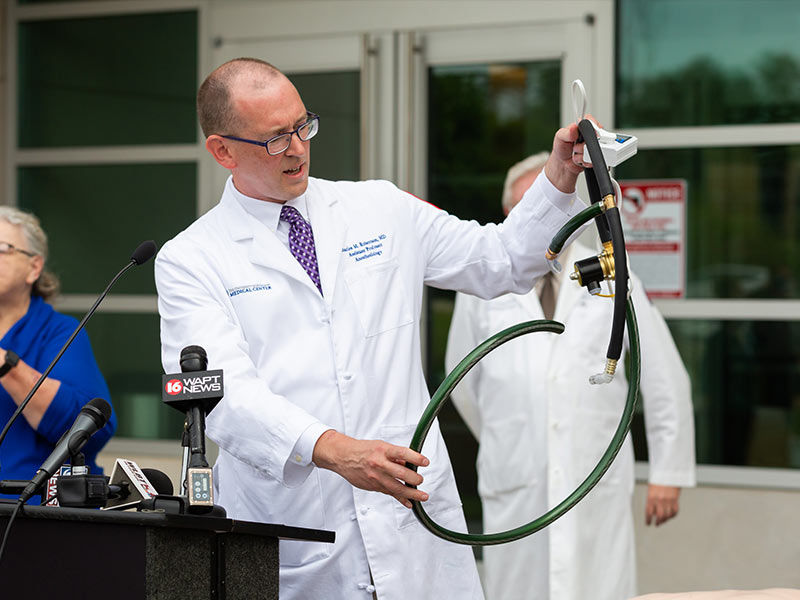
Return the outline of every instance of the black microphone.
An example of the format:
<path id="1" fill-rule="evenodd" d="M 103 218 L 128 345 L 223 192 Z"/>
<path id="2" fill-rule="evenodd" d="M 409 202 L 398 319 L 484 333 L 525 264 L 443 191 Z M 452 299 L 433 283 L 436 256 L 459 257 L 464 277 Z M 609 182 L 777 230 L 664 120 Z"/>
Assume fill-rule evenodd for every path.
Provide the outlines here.
<path id="1" fill-rule="evenodd" d="M 188 434 L 191 457 L 189 468 L 200 467 L 206 468 L 209 466 L 205 455 L 205 415 L 199 402 L 193 402 L 186 411 L 186 430 Z M 180 364 L 182 373 L 196 373 L 206 371 L 208 363 L 206 351 L 201 346 L 187 346 L 181 351 Z"/>
<path id="2" fill-rule="evenodd" d="M 214 509 L 213 498 L 212 471 L 205 456 L 205 415 L 211 411 L 223 396 L 223 374 L 221 370 L 207 370 L 208 362 L 206 351 L 201 346 L 187 346 L 181 351 L 180 362 L 182 372 L 178 374 L 164 374 L 162 381 L 162 401 L 186 414 L 182 444 L 184 451 L 185 490 L 188 497 L 188 511 L 197 514 L 206 513 Z"/>
<path id="3" fill-rule="evenodd" d="M 81 410 L 71 428 L 61 439 L 51 454 L 40 467 L 36 474 L 20 495 L 20 503 L 26 503 L 64 462 L 66 458 L 79 452 L 93 434 L 104 427 L 111 415 L 112 410 L 110 404 L 101 398 L 95 398 L 86 404 Z"/>
<path id="4" fill-rule="evenodd" d="M 118 272 L 95 302 L 53 360 L 37 381 L 11 416 L 0 434 L 0 445 L 2 444 L 12 425 L 21 413 L 70 345 L 94 313 L 99 305 L 120 277 L 133 266 L 142 264 L 148 260 L 155 254 L 156 248 L 154 241 L 150 240 L 141 243 L 132 254 L 130 262 L 123 269 Z"/>
<path id="5" fill-rule="evenodd" d="M 205 455 L 205 411 L 199 402 L 193 402 L 186 413 L 186 429 L 188 436 L 190 455 L 187 472 L 186 489 L 189 504 L 188 511 L 198 513 L 206 512 L 213 507 L 212 472 Z M 208 362 L 206 352 L 201 346 L 187 346 L 181 351 L 180 364 L 182 373 L 197 373 L 206 371 Z"/>
<path id="6" fill-rule="evenodd" d="M 159 470 L 150 468 L 142 468 L 143 473 L 157 491 L 159 495 L 172 495 L 173 491 L 173 485 L 171 480 L 167 474 Z"/>
<path id="7" fill-rule="evenodd" d="M 131 256 L 131 262 L 138 266 L 148 261 L 155 253 L 157 249 L 156 245 L 153 240 L 149 240 L 143 242 L 136 248 Z"/>
<path id="8" fill-rule="evenodd" d="M 133 482 L 120 477 L 114 479 L 115 483 L 110 483 L 110 477 L 103 475 L 72 475 L 59 477 L 57 483 L 57 495 L 58 505 L 63 507 L 96 508 L 104 507 L 111 501 L 120 508 L 128 508 L 132 506 L 137 506 L 142 502 L 142 497 Z M 171 495 L 173 491 L 172 482 L 166 474 L 156 469 L 143 468 L 139 470 L 142 475 L 159 495 Z M 131 496 L 134 504 L 122 502 Z"/>

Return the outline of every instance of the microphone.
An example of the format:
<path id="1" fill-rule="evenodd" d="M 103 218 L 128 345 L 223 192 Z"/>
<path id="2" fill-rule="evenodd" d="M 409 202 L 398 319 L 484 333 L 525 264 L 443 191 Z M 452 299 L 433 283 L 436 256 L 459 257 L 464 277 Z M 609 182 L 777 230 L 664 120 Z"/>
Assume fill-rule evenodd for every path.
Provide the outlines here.
<path id="1" fill-rule="evenodd" d="M 155 469 L 139 469 L 134 462 L 117 459 L 111 478 L 104 475 L 91 475 L 87 474 L 62 476 L 57 479 L 57 491 L 54 505 L 63 507 L 119 509 L 138 506 L 143 499 L 149 498 L 153 494 L 172 494 L 172 483 L 167 475 Z M 124 463 L 125 471 L 118 469 L 119 463 Z M 133 477 L 128 476 L 126 472 L 131 472 Z"/>
<path id="2" fill-rule="evenodd" d="M 26 503 L 64 462 L 66 458 L 79 452 L 93 434 L 100 429 L 104 427 L 111 415 L 112 410 L 110 404 L 101 398 L 95 398 L 86 404 L 81 410 L 70 429 L 60 440 L 51 454 L 45 461 L 20 495 L 20 503 Z"/>
<path id="3" fill-rule="evenodd" d="M 106 500 L 102 506 L 103 510 L 121 510 L 138 506 L 141 502 L 150 500 L 160 494 L 172 494 L 172 484 L 167 475 L 154 469 L 142 469 L 133 461 L 126 459 L 117 459 L 111 473 Z"/>
<path id="4" fill-rule="evenodd" d="M 159 495 L 172 495 L 173 491 L 173 485 L 171 480 L 167 474 L 159 470 L 150 468 L 143 468 L 142 472 L 153 485 Z"/>
<path id="5" fill-rule="evenodd" d="M 131 256 L 131 262 L 138 266 L 148 261 L 155 253 L 157 249 L 156 245 L 152 239 L 141 243 L 134 251 Z"/>
<path id="6" fill-rule="evenodd" d="M 117 273 L 80 322 L 78 326 L 43 373 L 11 416 L 0 434 L 0 444 L 1 446 L 12 425 L 26 407 L 39 388 L 78 334 L 84 327 L 118 279 L 133 266 L 141 265 L 152 257 L 157 250 L 154 241 L 150 240 L 141 243 L 134 251 L 128 264 Z"/>
<path id="7" fill-rule="evenodd" d="M 199 402 L 194 402 L 186 413 L 186 429 L 188 436 L 190 455 L 186 479 L 186 491 L 189 503 L 188 510 L 197 513 L 206 512 L 213 507 L 212 469 L 210 468 L 205 455 L 205 413 Z M 205 371 L 207 367 L 207 354 L 201 346 L 187 346 L 181 351 L 180 364 L 182 373 L 197 373 Z"/>
<path id="8" fill-rule="evenodd" d="M 186 414 L 183 444 L 184 448 L 184 461 L 188 460 L 185 453 L 189 452 L 188 463 L 184 462 L 184 485 L 188 500 L 188 511 L 197 514 L 209 512 L 214 508 L 212 472 L 205 456 L 205 415 L 212 410 L 223 396 L 222 370 L 207 371 L 208 358 L 205 350 L 199 346 L 187 346 L 181 352 L 180 359 L 182 374 L 164 374 L 163 379 L 164 386 L 162 396 L 163 401 Z"/>

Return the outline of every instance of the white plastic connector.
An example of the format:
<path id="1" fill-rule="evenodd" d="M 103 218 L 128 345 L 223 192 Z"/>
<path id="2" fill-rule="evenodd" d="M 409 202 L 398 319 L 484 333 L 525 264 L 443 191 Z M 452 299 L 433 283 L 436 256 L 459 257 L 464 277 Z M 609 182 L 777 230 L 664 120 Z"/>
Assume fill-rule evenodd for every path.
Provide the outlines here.
<path id="1" fill-rule="evenodd" d="M 613 380 L 617 365 L 618 360 L 607 358 L 604 372 L 590 376 L 589 380 L 590 384 L 595 385 L 607 384 Z"/>
<path id="2" fill-rule="evenodd" d="M 560 274 L 562 271 L 562 266 L 560 262 L 556 259 L 547 259 L 548 265 L 551 272 L 555 274 Z"/>
<path id="3" fill-rule="evenodd" d="M 638 140 L 635 136 L 607 131 L 598 127 L 592 123 L 598 134 L 598 141 L 607 167 L 615 167 L 636 154 L 638 149 Z M 584 163 L 591 163 L 591 158 L 587 147 L 584 147 L 584 155 L 583 159 Z"/>
<path id="4" fill-rule="evenodd" d="M 597 132 L 600 145 L 607 167 L 615 167 L 637 153 L 638 139 L 634 136 L 606 131 L 592 122 L 593 126 Z M 575 122 L 578 123 L 584 119 L 587 104 L 585 87 L 580 79 L 575 79 L 572 85 L 572 95 L 573 109 L 575 113 Z M 587 149 L 585 147 L 583 160 L 584 164 L 591 164 L 591 158 Z"/>
<path id="5" fill-rule="evenodd" d="M 613 380 L 614 376 L 615 375 L 604 372 L 598 374 L 590 376 L 589 379 L 590 384 L 595 385 L 607 384 Z"/>

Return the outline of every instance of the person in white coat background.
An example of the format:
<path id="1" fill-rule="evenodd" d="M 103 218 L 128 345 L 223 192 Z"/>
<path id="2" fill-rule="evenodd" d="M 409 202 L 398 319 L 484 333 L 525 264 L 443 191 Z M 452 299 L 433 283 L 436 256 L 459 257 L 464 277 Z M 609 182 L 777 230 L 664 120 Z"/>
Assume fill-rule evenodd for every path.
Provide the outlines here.
<path id="1" fill-rule="evenodd" d="M 565 267 L 560 275 L 547 275 L 526 295 L 509 294 L 489 301 L 458 293 L 445 352 L 448 372 L 472 349 L 493 334 L 522 321 L 547 318 L 565 323 L 563 334 L 540 333 L 523 336 L 493 351 L 472 369 L 451 394 L 455 406 L 478 441 L 478 491 L 482 501 L 484 533 L 503 531 L 527 523 L 561 502 L 586 478 L 607 448 L 618 425 L 627 395 L 627 382 L 622 371 L 607 385 L 590 385 L 589 376 L 602 370 L 612 322 L 613 300 L 591 295 L 566 275 L 574 262 L 598 253 L 576 242 L 558 259 Z M 615 460 L 596 487 L 573 509 L 546 529 L 517 542 L 484 548 L 484 584 L 487 600 L 622 600 L 636 595 L 636 579 L 632 497 L 634 483 L 633 454 L 630 435 Z M 647 298 L 640 279 L 630 276 L 641 341 L 641 385 L 650 467 L 645 522 L 660 525 L 678 513 L 680 488 L 695 485 L 694 425 L 689 378 L 663 318 Z M 546 152 L 526 158 L 508 171 L 503 194 L 503 211 L 508 215 L 549 159 Z"/>
<path id="2" fill-rule="evenodd" d="M 384 181 L 334 182 L 309 177 L 310 140 L 318 131 L 320 117 L 308 111 L 292 82 L 273 66 L 256 59 L 235 59 L 215 69 L 198 91 L 198 113 L 209 153 L 231 173 L 218 204 L 163 247 L 156 260 L 155 273 L 161 322 L 162 360 L 165 372 L 176 372 L 182 347 L 199 344 L 207 350 L 210 368 L 224 370 L 226 395 L 207 418 L 207 434 L 220 448 L 214 479 L 218 502 L 233 519 L 280 523 L 336 531 L 335 544 L 280 540 L 280 595 L 283 600 L 335 599 L 483 598 L 472 549 L 440 540 L 422 527 L 409 509 L 411 499 L 425 501 L 428 513 L 445 527 L 467 531 L 449 458 L 437 423 L 433 425 L 421 455 L 407 448 L 417 423 L 429 401 L 421 360 L 420 325 L 424 285 L 460 290 L 488 298 L 510 292 L 526 292 L 547 269 L 544 252 L 553 234 L 584 206 L 574 194 L 581 152 L 576 125 L 556 131 L 551 159 L 513 214 L 501 224 L 483 226 L 458 219 Z M 419 466 L 419 473 L 405 467 L 406 461 Z"/>

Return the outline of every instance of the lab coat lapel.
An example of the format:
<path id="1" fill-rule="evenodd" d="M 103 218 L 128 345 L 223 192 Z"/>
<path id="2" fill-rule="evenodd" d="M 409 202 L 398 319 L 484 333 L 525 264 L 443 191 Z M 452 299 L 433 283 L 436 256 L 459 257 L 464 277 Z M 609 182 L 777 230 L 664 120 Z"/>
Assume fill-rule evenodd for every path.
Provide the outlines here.
<path id="1" fill-rule="evenodd" d="M 321 194 L 311 181 L 307 198 L 307 205 L 314 235 L 315 246 L 324 299 L 328 304 L 332 302 L 336 284 L 338 268 L 348 229 L 348 224 L 343 211 L 341 202 L 334 196 L 327 197 Z"/>
<path id="2" fill-rule="evenodd" d="M 224 193 L 220 207 L 228 229 L 234 242 L 249 245 L 248 258 L 252 263 L 269 269 L 276 270 L 309 286 L 315 293 L 319 294 L 316 287 L 300 264 L 287 247 L 278 239 L 276 235 L 241 207 L 234 197 Z"/>

